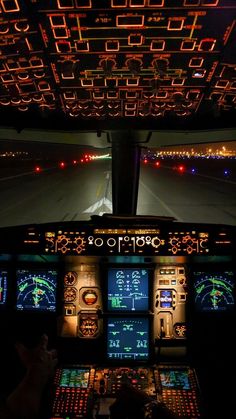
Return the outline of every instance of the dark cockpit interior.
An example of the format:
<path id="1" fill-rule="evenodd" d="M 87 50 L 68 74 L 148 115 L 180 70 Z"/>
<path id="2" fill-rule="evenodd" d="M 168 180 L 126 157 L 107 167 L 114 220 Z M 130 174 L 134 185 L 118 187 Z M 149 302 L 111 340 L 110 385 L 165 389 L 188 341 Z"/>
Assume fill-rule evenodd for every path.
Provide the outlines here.
<path id="1" fill-rule="evenodd" d="M 0 307 L 0 407 L 22 379 L 25 373 L 14 346 L 17 341 L 32 349 L 44 333 L 48 336 L 50 347 L 58 350 L 58 364 L 42 400 L 39 419 L 109 419 L 111 405 L 124 384 L 143 391 L 157 404 L 163 403 L 180 419 L 206 419 L 234 416 L 235 368 L 236 189 L 235 161 L 228 151 L 230 169 L 226 170 L 222 158 L 227 151 L 224 145 L 212 164 L 210 147 L 205 161 L 196 169 L 191 166 L 195 151 L 208 144 L 213 148 L 222 143 L 234 145 L 236 140 L 236 2 L 232 0 L 51 0 L 0 0 Z M 84 166 L 60 161 L 60 168 L 55 165 L 56 156 L 60 149 L 66 162 L 75 150 L 107 155 L 108 163 L 94 158 L 94 166 Z M 28 156 L 22 163 L 4 163 L 10 157 L 4 150 L 13 145 L 21 150 L 27 147 L 40 155 L 36 172 L 32 171 Z M 158 159 L 153 149 L 172 150 L 179 147 L 190 149 L 186 166 Z M 212 169 L 214 164 L 224 173 L 224 180 Z M 171 187 L 167 191 L 165 173 L 172 179 Z M 97 183 L 101 172 L 104 179 L 102 186 Z M 44 150 L 54 149 L 46 159 Z M 130 419 L 124 411 L 119 419 Z M 160 175 L 152 175 L 160 165 Z M 182 199 L 181 188 L 187 191 Z M 92 187 L 86 182 L 90 175 Z M 52 178 L 54 187 L 48 187 Z"/>

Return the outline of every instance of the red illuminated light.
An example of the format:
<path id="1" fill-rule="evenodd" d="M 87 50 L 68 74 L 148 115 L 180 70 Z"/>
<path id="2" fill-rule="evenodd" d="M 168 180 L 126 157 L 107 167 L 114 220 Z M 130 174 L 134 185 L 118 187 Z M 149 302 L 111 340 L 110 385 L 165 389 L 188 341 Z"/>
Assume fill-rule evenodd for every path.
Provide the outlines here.
<path id="1" fill-rule="evenodd" d="M 64 162 L 60 162 L 60 168 L 64 168 L 65 167 L 65 163 Z"/>
<path id="2" fill-rule="evenodd" d="M 183 165 L 179 165 L 181 166 L 178 166 L 178 171 L 182 173 L 185 171 L 185 167 Z"/>
<path id="3" fill-rule="evenodd" d="M 38 173 L 42 170 L 41 169 L 40 166 L 36 166 L 35 168 L 35 172 Z"/>

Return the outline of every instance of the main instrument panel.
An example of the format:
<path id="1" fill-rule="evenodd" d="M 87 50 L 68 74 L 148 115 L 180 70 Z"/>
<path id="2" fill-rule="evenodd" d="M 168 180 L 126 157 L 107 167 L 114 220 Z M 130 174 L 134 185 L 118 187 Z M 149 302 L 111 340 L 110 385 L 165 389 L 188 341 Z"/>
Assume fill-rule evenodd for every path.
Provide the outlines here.
<path id="1" fill-rule="evenodd" d="M 231 226 L 192 225 L 169 222 L 131 222 L 122 220 L 115 227 L 113 221 L 78 223 L 2 228 L 0 238 L 0 313 L 4 320 L 2 325 L 17 322 L 18 328 L 29 336 L 28 330 L 37 332 L 39 326 L 54 332 L 64 366 L 58 368 L 55 376 L 51 409 L 47 419 L 101 418 L 109 416 L 109 407 L 114 401 L 116 394 L 127 385 L 146 392 L 156 403 L 162 402 L 180 417 L 194 419 L 203 418 L 198 381 L 194 369 L 186 360 L 193 349 L 194 332 L 200 333 L 198 327 L 216 324 L 215 337 L 218 342 L 220 330 L 224 327 L 225 337 L 231 338 L 231 323 L 235 310 L 235 284 L 236 270 L 234 260 L 235 248 L 235 228 Z"/>

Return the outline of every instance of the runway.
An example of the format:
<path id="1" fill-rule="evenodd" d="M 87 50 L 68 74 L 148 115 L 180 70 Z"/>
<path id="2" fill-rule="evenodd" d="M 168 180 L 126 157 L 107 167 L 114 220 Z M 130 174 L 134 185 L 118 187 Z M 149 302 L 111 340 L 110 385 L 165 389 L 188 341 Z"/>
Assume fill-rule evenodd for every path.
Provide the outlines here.
<path id="1" fill-rule="evenodd" d="M 112 191 L 111 160 L 98 160 L 81 165 L 66 167 L 62 169 L 56 168 L 36 173 L 31 173 L 27 170 L 15 176 L 1 174 L 0 185 L 1 206 L 0 211 L 0 227 L 8 226 L 63 221 L 88 220 L 92 214 L 100 215 L 112 212 Z M 177 221 L 190 222 L 200 222 L 236 225 L 236 181 L 205 174 L 180 173 L 175 170 L 164 167 L 157 168 L 153 165 L 142 165 L 141 169 L 137 211 L 137 215 L 157 215 L 174 217 Z"/>

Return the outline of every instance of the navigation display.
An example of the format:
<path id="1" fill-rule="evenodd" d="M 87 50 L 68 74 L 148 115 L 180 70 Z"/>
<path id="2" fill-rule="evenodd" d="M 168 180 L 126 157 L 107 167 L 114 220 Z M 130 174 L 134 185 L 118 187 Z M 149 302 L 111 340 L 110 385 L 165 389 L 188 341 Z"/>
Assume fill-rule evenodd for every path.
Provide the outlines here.
<path id="1" fill-rule="evenodd" d="M 63 368 L 62 371 L 59 385 L 60 387 L 77 388 L 87 388 L 89 383 L 89 375 L 90 369 L 88 368 L 81 368 L 71 369 Z"/>
<path id="2" fill-rule="evenodd" d="M 17 270 L 16 274 L 17 284 L 17 304 L 16 306 L 18 310 L 50 311 L 54 312 L 56 309 L 56 298 L 57 276 L 57 272 L 54 270 L 45 269 L 45 270 L 28 269 L 28 270 L 23 269 L 21 270 Z"/>
<path id="3" fill-rule="evenodd" d="M 218 272 L 204 272 L 193 272 L 194 282 L 194 292 L 195 306 L 197 311 L 206 312 L 229 311 L 233 310 L 234 306 L 234 297 L 235 275 L 232 271 Z"/>
<path id="4" fill-rule="evenodd" d="M 160 372 L 160 377 L 162 388 L 175 390 L 174 389 L 186 390 L 190 390 L 191 388 L 187 369 L 183 369 L 177 370 L 173 369 L 161 369 Z"/>
<path id="5" fill-rule="evenodd" d="M 147 311 L 149 306 L 149 302 L 148 295 L 149 291 L 148 280 L 148 270 L 134 267 L 135 268 L 113 268 L 109 269 L 108 274 L 108 311 Z"/>
<path id="6" fill-rule="evenodd" d="M 133 360 L 137 361 L 148 360 L 149 356 L 149 320 L 146 318 L 134 318 L 127 317 L 123 318 L 109 318 L 107 325 L 107 358 L 114 360 Z"/>
<path id="7" fill-rule="evenodd" d="M 7 272 L 4 270 L 0 270 L 0 306 L 2 306 L 6 303 L 7 289 Z"/>

